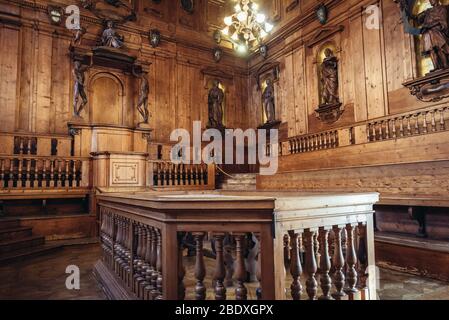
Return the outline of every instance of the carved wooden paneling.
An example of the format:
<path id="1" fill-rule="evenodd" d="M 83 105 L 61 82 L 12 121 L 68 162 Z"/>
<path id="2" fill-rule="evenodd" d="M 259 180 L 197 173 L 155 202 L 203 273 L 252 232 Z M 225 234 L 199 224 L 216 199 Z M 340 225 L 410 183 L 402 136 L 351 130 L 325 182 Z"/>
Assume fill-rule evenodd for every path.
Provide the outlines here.
<path id="1" fill-rule="evenodd" d="M 138 170 L 139 162 L 134 163 L 129 161 L 127 162 L 112 162 L 112 181 L 113 185 L 116 184 L 138 184 Z"/>

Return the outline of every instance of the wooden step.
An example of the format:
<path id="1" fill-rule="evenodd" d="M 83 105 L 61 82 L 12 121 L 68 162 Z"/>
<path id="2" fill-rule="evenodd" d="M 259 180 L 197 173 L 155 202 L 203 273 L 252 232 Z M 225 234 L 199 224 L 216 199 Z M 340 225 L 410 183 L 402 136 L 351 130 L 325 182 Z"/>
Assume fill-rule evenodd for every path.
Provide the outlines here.
<path id="1" fill-rule="evenodd" d="M 46 239 L 42 236 L 31 236 L 19 239 L 4 240 L 0 241 L 0 255 L 4 254 L 5 253 L 24 248 L 28 248 L 44 244 L 45 240 Z"/>
<path id="2" fill-rule="evenodd" d="M 0 229 L 0 241 L 5 240 L 19 239 L 28 237 L 32 235 L 32 227 L 14 227 L 12 228 L 4 229 Z"/>
<path id="3" fill-rule="evenodd" d="M 20 261 L 27 258 L 32 257 L 38 256 L 54 252 L 63 248 L 63 245 L 57 244 L 53 244 L 44 244 L 27 248 L 24 248 L 5 253 L 0 255 L 0 265 L 8 263 Z"/>
<path id="4" fill-rule="evenodd" d="M 20 220 L 18 219 L 12 218 L 0 218 L 0 230 L 12 228 L 19 227 L 20 225 Z"/>

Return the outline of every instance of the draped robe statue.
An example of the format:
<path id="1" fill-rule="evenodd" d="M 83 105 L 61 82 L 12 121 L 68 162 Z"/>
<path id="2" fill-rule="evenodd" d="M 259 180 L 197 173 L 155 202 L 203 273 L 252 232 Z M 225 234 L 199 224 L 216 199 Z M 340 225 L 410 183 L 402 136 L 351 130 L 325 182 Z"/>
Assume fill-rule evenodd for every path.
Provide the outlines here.
<path id="1" fill-rule="evenodd" d="M 322 63 L 321 68 L 322 95 L 323 104 L 335 104 L 339 103 L 338 90 L 338 62 L 331 49 L 327 48 L 324 53 L 325 53 L 325 57 Z"/>
<path id="2" fill-rule="evenodd" d="M 115 48 L 119 48 L 123 47 L 123 36 L 119 35 L 114 28 L 114 24 L 113 21 L 108 21 L 107 24 L 107 28 L 103 31 L 101 39 L 101 42 L 103 46 L 111 47 Z"/>
<path id="3" fill-rule="evenodd" d="M 411 17 L 421 25 L 423 55 L 430 55 L 435 70 L 449 68 L 449 62 L 448 58 L 449 52 L 449 38 L 448 15 L 448 7 L 440 4 L 438 0 L 429 0 L 432 7 L 419 14 L 417 17 Z"/>
<path id="4" fill-rule="evenodd" d="M 269 80 L 266 80 L 266 87 L 262 93 L 263 107 L 267 119 L 267 123 L 271 123 L 276 121 L 275 116 L 275 97 L 274 86 L 271 79 L 267 79 Z"/>
<path id="5" fill-rule="evenodd" d="M 215 80 L 213 83 L 213 87 L 209 90 L 208 99 L 209 124 L 210 127 L 215 128 L 223 128 L 223 109 L 222 105 L 224 100 L 224 94 L 223 90 L 219 86 L 219 81 Z"/>

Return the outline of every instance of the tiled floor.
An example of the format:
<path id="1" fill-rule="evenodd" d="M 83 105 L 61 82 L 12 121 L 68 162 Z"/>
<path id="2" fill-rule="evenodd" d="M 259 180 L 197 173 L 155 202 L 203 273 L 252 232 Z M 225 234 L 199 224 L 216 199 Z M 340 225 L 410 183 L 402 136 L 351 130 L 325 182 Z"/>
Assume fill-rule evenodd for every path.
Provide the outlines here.
<path id="1" fill-rule="evenodd" d="M 66 247 L 61 251 L 0 267 L 0 299 L 105 299 L 104 294 L 98 286 L 92 274 L 93 265 L 100 255 L 100 245 L 87 245 Z M 380 269 L 378 283 L 380 299 L 449 299 L 449 283 L 445 283 L 385 269 Z M 77 265 L 80 270 L 80 290 L 68 290 L 64 284 L 68 275 L 65 271 L 68 265 Z M 210 289 L 214 261 L 206 258 L 208 274 L 205 283 Z M 184 280 L 187 287 L 187 298 L 193 298 L 194 278 L 188 277 Z M 187 274 L 193 274 L 194 259 L 189 257 L 186 261 Z M 247 284 L 248 290 L 248 298 L 255 299 L 255 284 Z M 212 290 L 208 290 L 208 298 L 213 298 Z M 233 290 L 229 288 L 228 293 L 231 299 Z"/>

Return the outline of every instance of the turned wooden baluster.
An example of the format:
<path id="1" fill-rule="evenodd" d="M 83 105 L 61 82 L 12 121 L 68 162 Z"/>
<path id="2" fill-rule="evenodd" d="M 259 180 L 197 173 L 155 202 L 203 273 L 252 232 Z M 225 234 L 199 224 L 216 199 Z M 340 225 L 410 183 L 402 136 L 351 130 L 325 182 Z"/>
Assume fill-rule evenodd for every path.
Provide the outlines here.
<path id="1" fill-rule="evenodd" d="M 293 300 L 300 300 L 301 296 L 302 288 L 300 281 L 300 277 L 302 273 L 302 269 L 299 248 L 299 242 L 298 238 L 299 234 L 292 230 L 288 232 L 290 237 L 290 271 L 292 278 L 292 283 L 290 287 Z"/>
<path id="2" fill-rule="evenodd" d="M 37 159 L 33 159 L 31 162 L 31 173 L 32 171 L 31 180 L 31 187 L 34 188 L 39 187 L 39 178 L 40 180 L 39 173 L 39 168 L 40 170 L 39 162 L 42 160 Z"/>
<path id="3" fill-rule="evenodd" d="M 289 269 L 290 263 L 290 254 L 289 239 L 289 235 L 287 234 L 286 233 L 283 237 L 283 249 L 284 265 L 285 269 Z"/>
<path id="4" fill-rule="evenodd" d="M 391 120 L 391 130 L 392 138 L 395 139 L 397 138 L 396 127 L 396 119 L 394 118 L 392 119 Z"/>
<path id="5" fill-rule="evenodd" d="M 262 275 L 261 271 L 262 267 L 261 260 L 262 260 L 261 255 L 261 246 L 262 248 L 261 241 L 261 237 L 260 233 L 256 233 L 254 234 L 259 244 L 258 247 L 257 258 L 256 273 L 256 277 L 259 283 L 259 287 L 256 290 L 256 296 L 258 300 L 262 299 L 262 290 L 261 286 L 262 280 Z"/>
<path id="6" fill-rule="evenodd" d="M 5 164 L 6 160 L 4 159 L 0 159 L 0 188 L 4 188 L 5 186 Z"/>
<path id="7" fill-rule="evenodd" d="M 162 186 L 163 184 L 163 165 L 162 163 L 158 163 L 157 166 L 157 174 L 158 172 L 157 179 L 157 184 L 158 186 Z"/>
<path id="8" fill-rule="evenodd" d="M 31 186 L 31 159 L 26 159 L 26 175 L 25 186 L 26 188 L 30 188 Z"/>
<path id="9" fill-rule="evenodd" d="M 22 174 L 23 160 L 21 159 L 16 160 L 18 161 L 18 170 L 17 183 L 17 187 L 22 187 Z"/>
<path id="10" fill-rule="evenodd" d="M 151 275 L 153 270 L 151 264 L 151 258 L 152 254 L 151 252 L 152 246 L 152 242 L 150 228 L 150 227 L 146 225 L 144 226 L 146 237 L 145 236 L 146 245 L 145 243 L 144 265 L 142 273 L 144 280 L 141 284 L 139 288 L 141 294 L 141 298 L 145 300 L 149 300 L 148 293 L 148 287 L 151 283 Z"/>
<path id="11" fill-rule="evenodd" d="M 435 132 L 437 130 L 436 127 L 436 122 L 435 115 L 436 111 L 434 110 L 433 110 L 429 113 L 431 113 L 431 128 L 432 132 Z"/>
<path id="12" fill-rule="evenodd" d="M 406 116 L 407 122 L 406 131 L 407 129 L 407 134 L 409 137 L 412 133 L 411 126 L 411 122 L 410 120 L 411 116 Z"/>
<path id="13" fill-rule="evenodd" d="M 140 273 L 140 275 L 142 279 L 139 284 L 138 289 L 139 297 L 142 299 L 146 299 L 145 288 L 149 283 L 150 277 L 149 279 L 148 272 L 150 268 L 149 264 L 150 256 L 150 235 L 149 231 L 148 226 L 144 225 L 142 225 L 143 238 L 142 261 L 142 265 Z"/>
<path id="14" fill-rule="evenodd" d="M 427 115 L 428 112 L 424 112 L 422 113 L 423 115 L 423 133 L 426 133 L 424 134 L 428 133 Z"/>
<path id="15" fill-rule="evenodd" d="M 156 300 L 162 300 L 163 298 L 163 290 L 162 265 L 162 235 L 160 230 L 156 228 L 157 240 L 157 260 L 156 264 L 157 274 L 157 283 L 156 281 L 157 289 L 157 293 Z"/>
<path id="16" fill-rule="evenodd" d="M 390 120 L 386 119 L 388 120 L 383 121 L 385 124 L 385 139 L 390 139 L 390 127 L 389 129 L 390 124 Z"/>
<path id="17" fill-rule="evenodd" d="M 155 288 L 157 283 L 157 272 L 156 268 L 157 258 L 157 237 L 155 233 L 154 228 L 150 227 L 149 226 L 150 252 L 149 265 L 149 269 L 147 272 L 147 276 L 149 283 L 145 288 L 145 295 L 147 300 L 151 300 L 156 296 L 157 292 L 155 292 Z"/>
<path id="18" fill-rule="evenodd" d="M 366 230 L 366 223 L 358 223 L 357 231 L 358 229 L 359 242 L 357 255 L 359 262 L 359 275 L 360 275 L 358 284 L 361 289 L 365 289 L 367 286 L 367 281 L 368 273 L 367 275 L 368 257 L 367 247 Z"/>
<path id="19" fill-rule="evenodd" d="M 8 173 L 8 188 L 12 188 L 14 185 L 14 160 L 10 159 L 9 158 Z"/>
<path id="20" fill-rule="evenodd" d="M 157 297 L 157 276 L 158 278 L 157 269 L 157 233 L 155 228 L 151 228 L 152 246 L 152 251 L 151 264 L 153 272 L 152 271 L 151 278 L 150 293 L 153 300 Z"/>
<path id="21" fill-rule="evenodd" d="M 315 274 L 317 271 L 317 266 L 315 257 L 314 242 L 314 232 L 309 229 L 304 230 L 305 242 L 306 251 L 305 264 L 305 269 L 307 274 L 306 287 L 306 291 L 308 295 L 310 300 L 314 300 L 316 298 L 317 290 L 317 282 L 315 278 Z"/>
<path id="22" fill-rule="evenodd" d="M 180 300 L 184 300 L 185 298 L 185 293 L 186 289 L 183 281 L 185 276 L 186 272 L 183 262 L 183 251 L 184 253 L 183 241 L 185 234 L 184 232 L 180 232 L 177 234 L 178 246 L 178 262 L 177 266 L 178 278 L 178 299 Z"/>
<path id="23" fill-rule="evenodd" d="M 204 233 L 200 232 L 196 232 L 192 234 L 194 238 L 196 245 L 196 250 L 195 273 L 196 282 L 195 291 L 195 300 L 205 300 L 206 296 L 206 288 L 203 282 L 206 272 L 204 260 L 203 245 Z"/>
<path id="24" fill-rule="evenodd" d="M 440 110 L 439 108 L 440 116 L 440 130 L 445 130 L 445 126 L 444 113 L 445 108 L 441 108 Z"/>
<path id="25" fill-rule="evenodd" d="M 357 279 L 357 272 L 355 268 L 357 261 L 354 242 L 354 227 L 351 223 L 346 225 L 347 237 L 346 262 L 347 266 L 347 272 L 348 292 L 353 293 L 358 291 L 356 287 Z"/>
<path id="26" fill-rule="evenodd" d="M 62 185 L 62 160 L 57 160 L 58 166 L 57 183 L 57 187 L 61 187 Z"/>
<path id="27" fill-rule="evenodd" d="M 226 289 L 224 285 L 224 280 L 226 273 L 224 262 L 224 251 L 223 242 L 225 234 L 223 233 L 217 233 L 213 235 L 215 240 L 216 260 L 216 265 L 214 277 L 215 283 L 215 289 L 214 287 L 215 295 L 215 300 L 226 300 Z"/>
<path id="28" fill-rule="evenodd" d="M 131 265 L 133 261 L 131 260 L 132 240 L 133 235 L 132 232 L 131 222 L 129 219 L 125 219 L 125 261 L 124 265 L 125 275 L 125 281 L 128 286 L 128 287 L 132 287 L 132 280 Z"/>
<path id="29" fill-rule="evenodd" d="M 124 230 L 124 222 L 122 217 L 117 216 L 117 247 L 116 268 L 116 272 L 119 276 L 119 277 L 123 279 L 123 267 L 122 269 L 123 261 L 123 250 Z"/>
<path id="30" fill-rule="evenodd" d="M 136 223 L 135 225 L 134 223 L 134 233 L 136 233 L 132 236 L 135 238 L 137 243 L 135 243 L 136 247 L 133 263 L 133 268 L 134 274 L 132 275 L 133 279 L 133 290 L 135 294 L 139 297 L 139 285 L 144 279 L 141 275 L 142 270 L 143 262 L 141 258 L 142 244 L 142 227 L 140 224 Z"/>
<path id="31" fill-rule="evenodd" d="M 244 260 L 244 250 L 243 246 L 244 244 L 245 234 L 234 234 L 235 239 L 236 243 L 236 270 L 235 274 L 237 279 L 237 286 L 235 292 L 236 296 L 236 300 L 247 300 L 247 289 L 244 284 L 246 277 L 246 270 Z"/>
<path id="32" fill-rule="evenodd" d="M 330 278 L 329 273 L 331 266 L 328 244 L 328 238 L 329 230 L 324 227 L 320 227 L 319 232 L 318 241 L 319 239 L 320 257 L 320 285 L 322 290 L 322 294 L 319 298 L 319 300 L 333 300 L 330 294 L 330 290 L 332 285 L 331 276 Z"/>
<path id="33" fill-rule="evenodd" d="M 51 160 L 50 163 L 50 186 L 52 189 L 55 185 L 55 182 L 54 177 L 55 177 L 54 173 L 55 169 L 55 161 L 57 160 Z"/>
<path id="34" fill-rule="evenodd" d="M 413 117 L 415 118 L 414 130 L 414 134 L 420 134 L 419 123 L 419 114 L 417 114 Z"/>
<path id="35" fill-rule="evenodd" d="M 333 265 L 335 269 L 334 276 L 333 280 L 336 288 L 336 292 L 331 295 L 336 299 L 339 300 L 346 295 L 343 290 L 345 282 L 345 278 L 344 274 L 342 270 L 345 262 L 342 249 L 341 236 L 341 227 L 337 226 L 333 226 L 334 236 L 334 248 Z"/>

